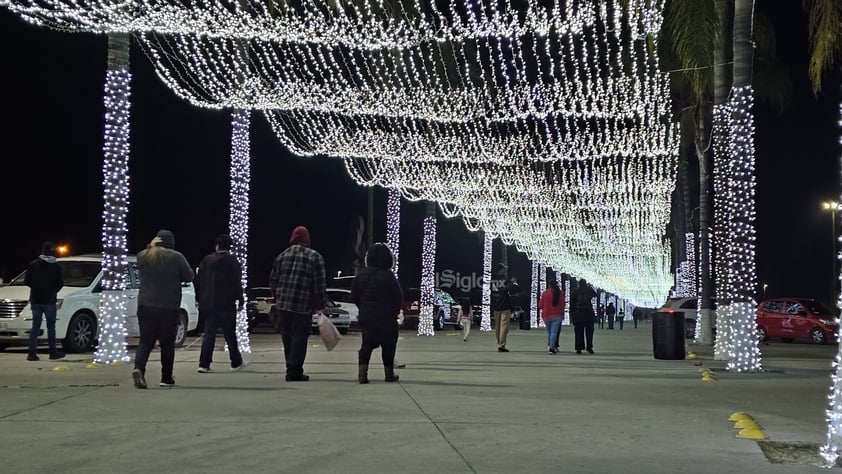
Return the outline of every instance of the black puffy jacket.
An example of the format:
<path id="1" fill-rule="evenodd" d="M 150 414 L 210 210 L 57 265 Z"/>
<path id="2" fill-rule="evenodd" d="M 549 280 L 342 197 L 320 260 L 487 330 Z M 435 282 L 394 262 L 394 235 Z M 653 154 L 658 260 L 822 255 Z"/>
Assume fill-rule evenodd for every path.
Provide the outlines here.
<path id="1" fill-rule="evenodd" d="M 358 321 L 361 328 L 388 325 L 394 325 L 397 329 L 397 317 L 402 306 L 403 295 L 397 280 L 391 270 L 381 268 L 367 267 L 356 274 L 351 290 L 351 301 L 359 307 Z"/>

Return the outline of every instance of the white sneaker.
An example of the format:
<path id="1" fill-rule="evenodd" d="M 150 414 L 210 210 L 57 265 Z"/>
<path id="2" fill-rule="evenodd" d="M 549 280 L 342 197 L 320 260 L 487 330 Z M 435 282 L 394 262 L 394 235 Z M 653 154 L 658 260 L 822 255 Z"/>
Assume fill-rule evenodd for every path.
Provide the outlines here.
<path id="1" fill-rule="evenodd" d="M 250 363 L 249 361 L 243 360 L 243 361 L 239 366 L 231 368 L 231 372 L 238 372 L 240 371 L 249 365 Z"/>
<path id="2" fill-rule="evenodd" d="M 199 373 L 213 373 L 214 371 L 210 368 L 199 367 L 197 371 Z"/>

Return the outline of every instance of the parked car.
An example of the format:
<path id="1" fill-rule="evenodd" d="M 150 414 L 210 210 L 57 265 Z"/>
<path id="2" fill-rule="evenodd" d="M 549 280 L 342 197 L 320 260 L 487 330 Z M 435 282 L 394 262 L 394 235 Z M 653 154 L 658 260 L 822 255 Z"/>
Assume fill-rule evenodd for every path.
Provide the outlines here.
<path id="1" fill-rule="evenodd" d="M 99 253 L 57 259 L 63 273 L 64 287 L 58 292 L 56 332 L 64 350 L 68 352 L 89 352 L 97 345 L 100 299 L 102 291 L 102 257 Z M 31 311 L 28 301 L 29 289 L 24 283 L 26 270 L 0 289 L 0 350 L 12 345 L 27 345 L 32 322 Z M 139 337 L 139 328 L 137 316 L 137 300 L 140 284 L 140 276 L 136 266 L 136 256 L 128 256 L 128 270 L 126 276 L 126 312 L 125 325 L 128 337 Z M 188 331 L 194 330 L 198 322 L 198 312 L 196 308 L 194 287 L 190 282 L 183 285 L 176 339 L 176 346 L 183 345 Z M 46 342 L 46 324 L 42 322 L 42 328 L 39 334 L 39 341 Z"/>
<path id="2" fill-rule="evenodd" d="M 272 306 L 275 302 L 274 295 L 269 287 L 253 287 L 247 291 L 248 300 L 246 306 L 249 325 L 249 330 L 261 323 L 269 323 L 269 313 Z"/>
<path id="3" fill-rule="evenodd" d="M 525 310 L 523 310 L 521 306 L 514 305 L 512 308 L 510 316 L 510 321 L 514 323 L 520 322 L 521 317 L 525 314 Z M 480 326 L 482 317 L 482 305 L 473 305 L 472 308 L 473 321 L 476 325 Z M 491 316 L 490 321 L 491 327 L 495 326 L 494 325 L 493 311 L 489 310 Z"/>
<path id="4" fill-rule="evenodd" d="M 804 298 L 776 298 L 763 301 L 758 306 L 756 312 L 756 320 L 758 336 L 762 341 L 771 338 L 779 338 L 784 341 L 807 340 L 815 344 L 838 343 L 839 320 L 833 312 L 822 303 L 812 299 Z"/>
<path id="5" fill-rule="evenodd" d="M 341 308 L 347 311 L 350 317 L 351 327 L 356 327 L 358 324 L 359 309 L 357 305 L 351 302 L 350 297 L 351 289 L 333 288 L 327 288 L 326 290 L 327 296 L 337 304 Z"/>
<path id="6" fill-rule="evenodd" d="M 347 334 L 350 327 L 350 317 L 347 311 L 341 308 L 334 302 L 328 298 L 324 309 L 324 313 L 333 323 L 337 328 L 341 334 Z M 270 321 L 276 332 L 280 332 L 280 323 L 275 305 L 270 308 Z M 318 314 L 314 313 L 312 317 L 312 328 L 314 333 L 318 333 Z"/>
<path id="7" fill-rule="evenodd" d="M 402 321 L 402 327 L 406 327 L 410 328 L 417 327 L 420 314 L 421 305 L 420 298 L 420 289 L 416 288 L 408 288 L 403 290 L 403 302 L 401 312 L 403 316 Z"/>
<path id="8" fill-rule="evenodd" d="M 695 338 L 696 324 L 698 309 L 698 297 L 684 297 L 680 298 L 670 298 L 659 308 L 654 312 L 675 314 L 679 316 L 683 316 L 685 321 L 684 328 L 685 338 Z"/>
<path id="9" fill-rule="evenodd" d="M 452 296 L 446 292 L 440 289 L 435 289 L 433 296 L 433 305 L 434 327 L 437 330 L 441 330 L 448 326 L 453 326 L 457 328 L 461 328 L 461 323 L 458 317 L 460 306 Z"/>

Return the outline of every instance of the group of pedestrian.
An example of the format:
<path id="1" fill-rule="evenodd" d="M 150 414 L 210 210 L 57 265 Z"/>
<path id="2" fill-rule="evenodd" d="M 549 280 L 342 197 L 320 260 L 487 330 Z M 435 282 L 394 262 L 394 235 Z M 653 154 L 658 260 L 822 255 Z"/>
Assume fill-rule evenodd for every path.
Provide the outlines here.
<path id="1" fill-rule="evenodd" d="M 596 296 L 595 290 L 582 278 L 571 296 L 571 320 L 574 327 L 574 348 L 577 354 L 581 354 L 584 349 L 590 354 L 594 354 L 593 345 L 594 325 L 601 320 L 594 311 L 593 300 Z M 547 288 L 542 294 L 539 300 L 539 310 L 548 332 L 548 354 L 554 354 L 558 353 L 560 328 L 565 310 L 565 296 L 557 280 L 549 280 Z M 609 304 L 606 313 L 614 306 Z"/>

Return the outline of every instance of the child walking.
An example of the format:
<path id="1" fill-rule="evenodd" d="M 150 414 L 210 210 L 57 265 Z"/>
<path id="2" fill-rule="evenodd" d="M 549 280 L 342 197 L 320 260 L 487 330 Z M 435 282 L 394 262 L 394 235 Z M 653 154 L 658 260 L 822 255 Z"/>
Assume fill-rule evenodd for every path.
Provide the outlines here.
<path id="1" fill-rule="evenodd" d="M 463 298 L 461 301 L 461 306 L 459 310 L 458 318 L 463 328 L 463 341 L 467 342 L 471 327 L 472 323 L 472 311 L 470 301 L 468 298 Z"/>

